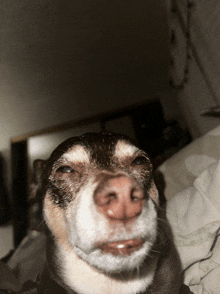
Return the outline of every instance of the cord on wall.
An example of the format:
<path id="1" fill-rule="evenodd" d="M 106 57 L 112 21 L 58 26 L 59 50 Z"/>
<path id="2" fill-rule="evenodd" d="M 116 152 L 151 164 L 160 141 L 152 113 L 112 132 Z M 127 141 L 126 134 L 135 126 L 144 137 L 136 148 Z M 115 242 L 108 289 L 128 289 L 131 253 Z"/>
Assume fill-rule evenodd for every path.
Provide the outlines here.
<path id="1" fill-rule="evenodd" d="M 177 5 L 176 0 L 172 0 L 171 7 L 171 12 L 172 14 L 176 14 L 180 23 L 181 27 L 186 39 L 185 58 L 184 72 L 183 75 L 181 82 L 177 83 L 172 79 L 170 79 L 170 85 L 172 88 L 179 89 L 183 89 L 184 85 L 187 83 L 188 79 L 189 68 L 189 64 L 191 57 L 190 53 L 191 47 L 190 49 L 191 39 L 191 29 L 190 31 L 191 25 L 191 10 L 194 5 L 191 1 L 187 0 L 187 4 L 186 11 L 187 11 L 186 16 L 186 27 L 183 20 L 180 10 Z M 171 34 L 170 41 L 171 44 L 175 44 L 176 39 L 175 32 L 174 30 L 171 30 Z M 171 65 L 175 66 L 174 65 L 174 60 L 175 59 L 171 58 Z"/>

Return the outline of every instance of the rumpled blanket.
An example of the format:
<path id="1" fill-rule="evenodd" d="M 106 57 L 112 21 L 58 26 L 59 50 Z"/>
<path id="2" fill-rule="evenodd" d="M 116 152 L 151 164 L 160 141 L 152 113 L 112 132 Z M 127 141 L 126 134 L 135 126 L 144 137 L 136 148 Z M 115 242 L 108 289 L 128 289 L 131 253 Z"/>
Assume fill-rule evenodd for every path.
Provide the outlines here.
<path id="1" fill-rule="evenodd" d="M 0 293 L 31 294 L 35 294 L 37 290 L 36 289 L 36 281 L 39 274 L 42 270 L 44 266 L 46 260 L 45 249 L 46 241 L 46 237 L 43 233 L 35 231 L 30 231 L 20 244 L 8 261 L 7 264 L 0 260 Z"/>
<path id="2" fill-rule="evenodd" d="M 175 243 L 179 252 L 185 274 L 185 284 L 189 286 L 192 292 L 196 294 L 220 294 L 220 160 L 216 163 L 212 163 L 197 177 L 192 186 L 183 190 L 167 202 L 167 217 L 172 228 Z"/>

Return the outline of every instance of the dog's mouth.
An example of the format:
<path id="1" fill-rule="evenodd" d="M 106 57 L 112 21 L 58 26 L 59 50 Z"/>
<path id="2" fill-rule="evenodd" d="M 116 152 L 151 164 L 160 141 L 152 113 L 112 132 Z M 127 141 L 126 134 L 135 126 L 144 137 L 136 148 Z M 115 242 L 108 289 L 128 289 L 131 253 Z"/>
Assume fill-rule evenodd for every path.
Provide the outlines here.
<path id="1" fill-rule="evenodd" d="M 139 250 L 142 246 L 144 242 L 143 241 L 141 238 L 134 238 L 136 239 L 122 240 L 123 241 L 110 242 L 99 245 L 98 248 L 104 253 L 110 253 L 114 255 L 116 255 L 127 256 L 131 254 L 135 251 Z"/>

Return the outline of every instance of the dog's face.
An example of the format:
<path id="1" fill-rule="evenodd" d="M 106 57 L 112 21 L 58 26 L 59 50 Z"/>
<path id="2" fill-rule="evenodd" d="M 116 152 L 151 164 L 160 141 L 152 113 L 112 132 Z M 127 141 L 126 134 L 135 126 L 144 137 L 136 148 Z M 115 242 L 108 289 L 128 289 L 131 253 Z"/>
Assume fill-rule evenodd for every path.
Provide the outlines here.
<path id="1" fill-rule="evenodd" d="M 73 251 L 82 259 L 92 266 L 102 271 L 110 273 L 129 270 L 140 267 L 145 258 L 149 253 L 156 239 L 157 231 L 157 221 L 156 204 L 158 200 L 158 194 L 152 178 L 152 166 L 146 153 L 136 147 L 124 136 L 113 134 L 87 134 L 83 136 L 71 138 L 64 142 L 53 152 L 46 165 L 45 176 L 44 217 L 48 227 L 53 235 L 58 248 L 64 247 L 68 250 Z"/>

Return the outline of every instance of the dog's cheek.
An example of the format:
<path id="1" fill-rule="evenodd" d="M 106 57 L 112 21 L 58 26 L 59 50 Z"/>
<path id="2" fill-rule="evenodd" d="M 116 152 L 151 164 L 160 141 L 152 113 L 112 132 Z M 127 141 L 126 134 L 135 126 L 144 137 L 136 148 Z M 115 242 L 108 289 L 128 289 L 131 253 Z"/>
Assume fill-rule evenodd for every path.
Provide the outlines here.
<path id="1" fill-rule="evenodd" d="M 66 244 L 68 241 L 68 237 L 67 233 L 65 216 L 64 211 L 62 208 L 55 204 L 51 197 L 49 193 L 47 193 L 44 200 L 44 212 L 43 210 L 44 215 L 44 219 L 48 227 L 52 233 L 55 238 L 56 241 L 60 244 Z"/>
<path id="2" fill-rule="evenodd" d="M 72 176 L 70 176 L 66 175 L 65 177 L 57 176 L 51 177 L 49 180 L 48 187 L 48 191 L 52 198 L 55 204 L 59 206 L 63 209 L 67 209 L 67 208 L 73 200 L 74 201 L 76 196 L 81 188 L 81 187 L 86 181 L 86 177 Z"/>
<path id="3" fill-rule="evenodd" d="M 76 198 L 74 203 L 72 203 L 71 208 L 67 210 L 67 219 L 69 227 L 69 231 L 71 231 L 71 236 L 72 242 L 70 243 L 75 243 L 77 240 L 78 245 L 86 250 L 92 246 L 98 236 L 100 238 L 100 233 L 97 237 L 97 232 L 101 231 L 100 230 L 100 225 L 102 228 L 102 237 L 107 234 L 106 221 L 102 215 L 97 214 L 96 208 L 93 199 L 93 192 L 95 187 L 90 183 L 80 191 L 80 195 Z"/>

